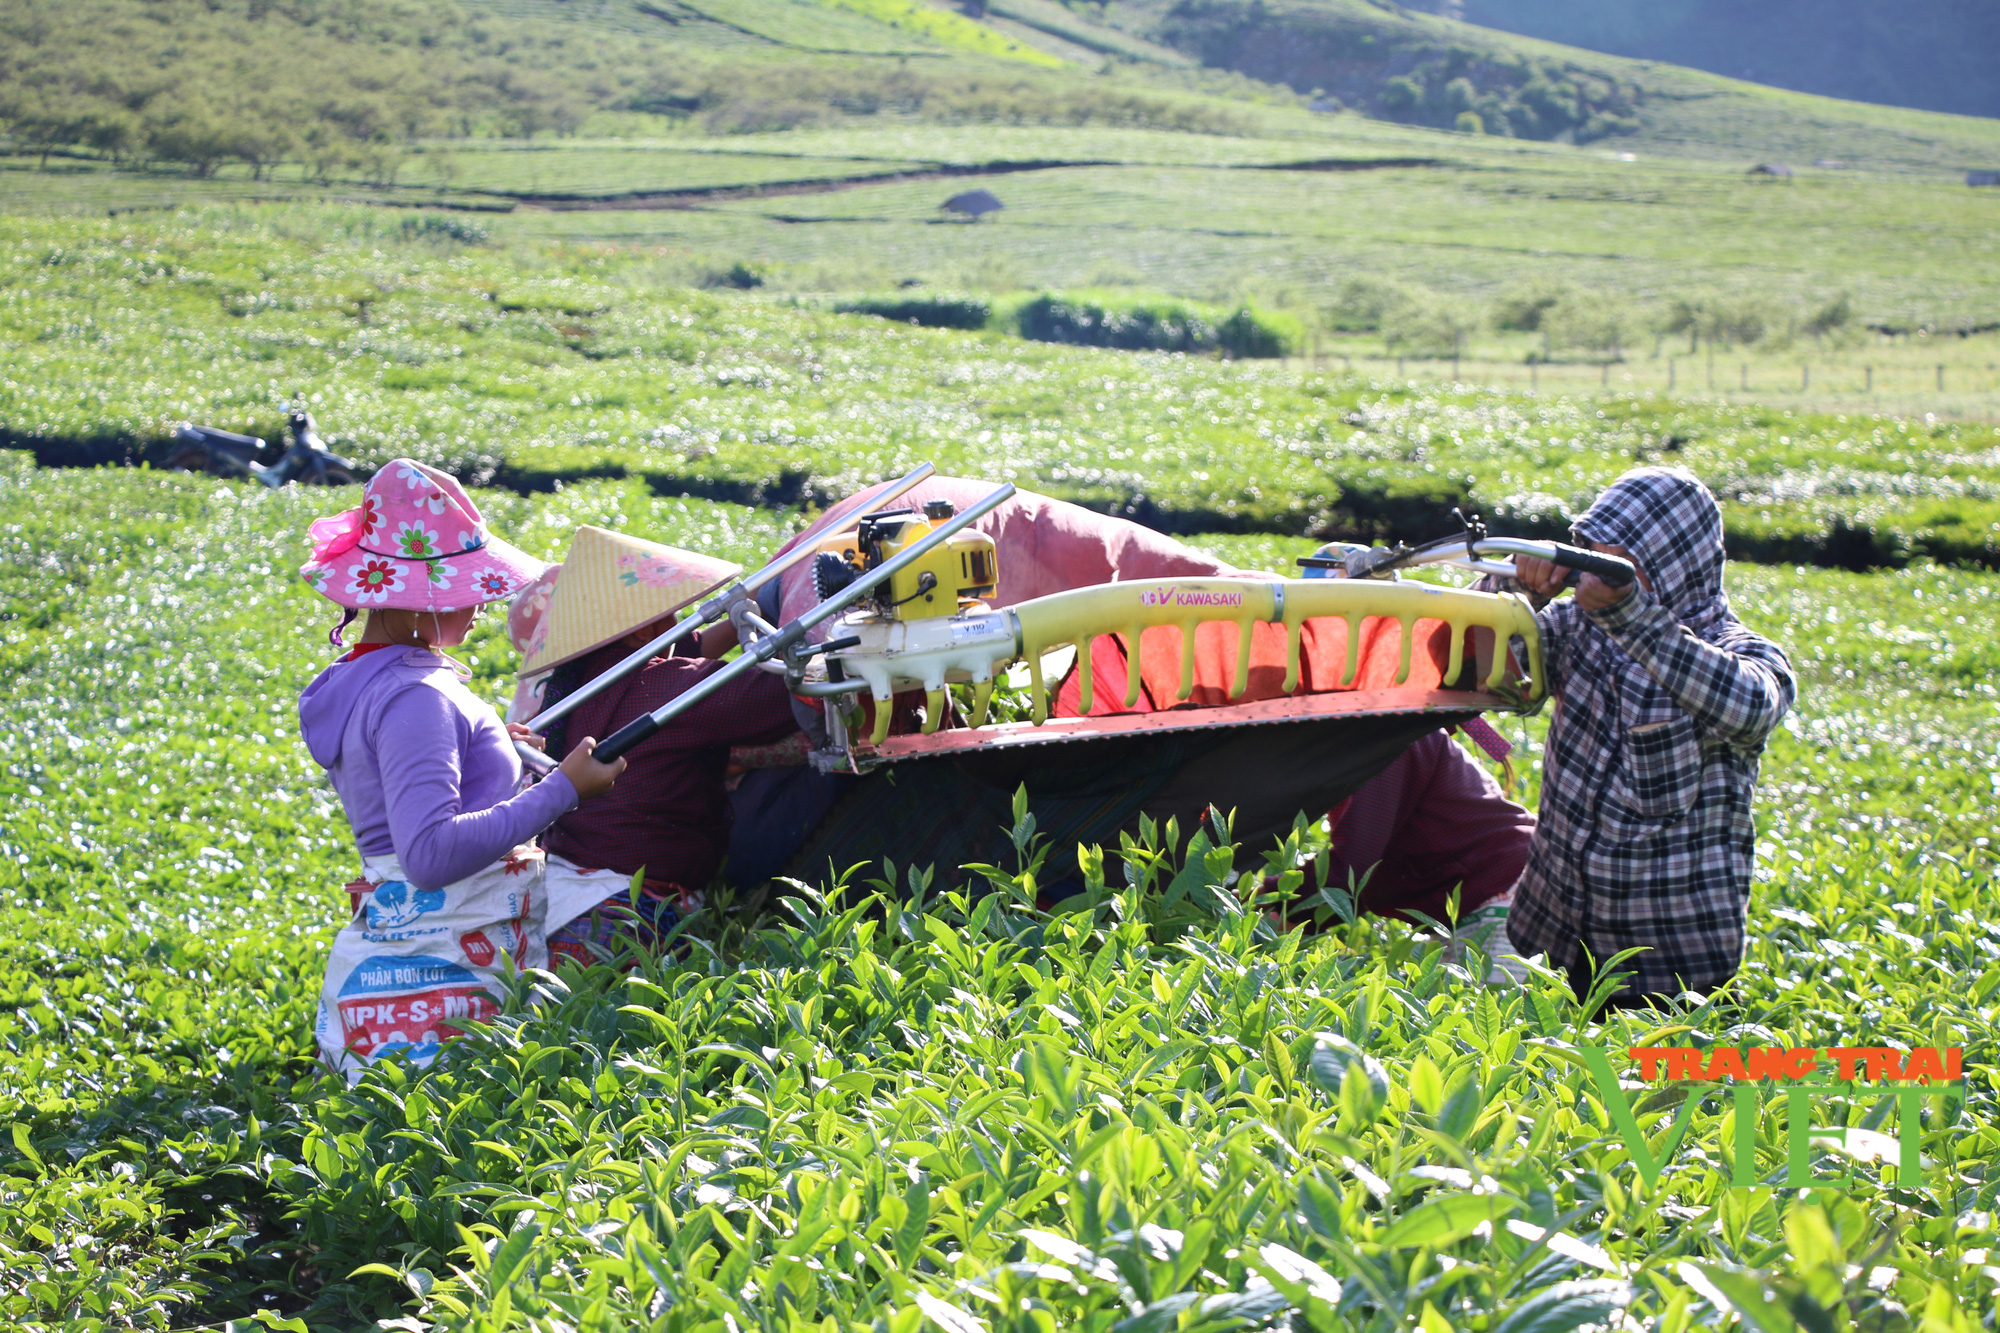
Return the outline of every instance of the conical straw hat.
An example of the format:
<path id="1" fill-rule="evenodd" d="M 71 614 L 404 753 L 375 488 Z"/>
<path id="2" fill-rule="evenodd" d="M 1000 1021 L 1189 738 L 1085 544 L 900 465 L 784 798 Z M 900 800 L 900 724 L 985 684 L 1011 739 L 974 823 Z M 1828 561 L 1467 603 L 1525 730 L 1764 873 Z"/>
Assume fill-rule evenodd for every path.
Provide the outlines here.
<path id="1" fill-rule="evenodd" d="M 687 606 L 719 584 L 742 573 L 738 565 L 596 527 L 581 526 L 572 539 L 538 631 L 539 642 L 522 663 L 521 675 L 537 674 L 587 654 L 639 628 Z"/>

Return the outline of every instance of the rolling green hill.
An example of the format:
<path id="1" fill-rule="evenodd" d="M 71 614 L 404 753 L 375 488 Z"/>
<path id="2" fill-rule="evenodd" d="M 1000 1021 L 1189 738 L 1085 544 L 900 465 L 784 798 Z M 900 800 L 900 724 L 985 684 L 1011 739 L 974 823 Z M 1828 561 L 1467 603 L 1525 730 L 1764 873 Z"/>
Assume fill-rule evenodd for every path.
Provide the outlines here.
<path id="1" fill-rule="evenodd" d="M 807 0 L 511 0 L 487 11 L 364 0 L 253 10 L 186 0 L 83 0 L 71 9 L 0 0 L 0 27 L 35 40 L 0 42 L 0 101 L 80 90 L 73 108 L 113 104 L 127 139 L 59 144 L 17 117 L 13 155 L 0 148 L 0 213 L 118 214 L 231 204 L 368 204 L 452 210 L 387 229 L 486 240 L 528 267 L 579 252 L 642 253 L 621 280 L 675 286 L 739 285 L 818 307 L 895 288 L 978 292 L 1004 303 L 1045 289 L 1276 308 L 1311 334 L 1297 349 L 1445 368 L 1484 359 L 1481 382 L 1529 382 L 1528 359 L 1585 366 L 1592 386 L 1668 390 L 1794 386 L 1792 390 L 1897 390 L 1892 410 L 1992 417 L 1995 356 L 1986 337 L 1925 339 L 2000 327 L 2000 256 L 1990 192 L 1965 189 L 1957 164 L 2000 157 L 2000 123 L 1839 102 L 1569 50 L 1346 0 L 1283 0 L 1225 22 L 1229 0 L 1147 11 L 1137 3 L 1078 13 L 1046 0 L 990 0 L 983 23 L 940 9 L 922 24 Z M 1421 120 L 1455 59 L 1531 73 L 1477 134 L 1310 106 L 1313 64 L 1337 39 L 1401 53 L 1343 67 L 1361 108 L 1371 79 L 1427 90 L 1403 111 Z M 1624 100 L 1617 131 L 1583 144 L 1528 138 L 1513 113 L 1593 71 Z M 262 125 L 279 147 L 189 163 L 169 159 L 148 130 L 182 134 L 185 107 L 241 83 L 229 134 Z M 975 182 L 998 191 L 1007 210 L 975 226 L 948 224 L 939 203 Z M 285 211 L 278 225 L 305 237 L 355 234 L 351 210 Z M 1762 182 L 1744 175 L 1746 161 L 1838 157 L 1850 164 Z M 1248 62 L 1284 53 L 1303 92 L 1197 60 Z M 1234 33 L 1235 48 L 1202 52 L 1199 33 Z M 312 73 L 289 81 L 262 77 L 265 60 Z"/>
<path id="2" fill-rule="evenodd" d="M 1107 8 L 1108 21 L 1169 46 L 1202 62 L 1289 87 L 1324 105 L 1335 101 L 1393 121 L 1525 138 L 1576 142 L 1609 139 L 1641 149 L 1708 156 L 1811 160 L 1834 157 L 1851 165 L 1956 168 L 1983 163 L 1992 153 L 1989 127 L 1963 120 L 1803 96 L 1648 60 L 1627 59 L 1548 43 L 1371 0 L 1120 0 Z"/>
<path id="3" fill-rule="evenodd" d="M 490 242 L 527 267 L 596 251 L 640 255 L 621 282 L 748 288 L 820 308 L 891 290 L 975 291 L 1006 307 L 1041 291 L 1102 291 L 1113 304 L 1158 298 L 1275 309 L 1307 334 L 1294 349 L 1444 366 L 1484 359 L 1487 382 L 1519 382 L 1567 361 L 1599 387 L 1686 391 L 1694 353 L 1705 390 L 1783 383 L 1825 391 L 1936 390 L 1892 408 L 1990 418 L 1995 358 L 1978 332 L 2000 326 L 2000 257 L 1989 192 L 1965 189 L 1960 164 L 2000 158 L 2000 122 L 1840 102 L 1551 45 L 1356 0 L 1138 0 L 1072 9 L 1049 0 L 990 0 L 978 15 L 892 0 L 503 0 L 486 9 L 375 0 L 0 1 L 0 104 L 12 117 L 13 155 L 0 148 L 0 213 L 124 214 L 229 204 L 336 204 L 280 216 L 301 237 L 356 234 L 349 203 L 452 210 L 387 230 Z M 976 181 L 1000 192 L 1006 211 L 975 226 L 950 225 L 939 203 Z M 1800 162 L 1790 179 L 1747 178 L 1746 163 Z"/>
<path id="4" fill-rule="evenodd" d="M 397 178 L 402 151 L 425 140 L 576 135 L 597 114 L 639 111 L 720 134 L 908 122 L 1147 126 L 1197 134 L 1309 133 L 1307 108 L 1354 108 L 1374 119 L 1515 140 L 1612 143 L 1638 151 L 1739 160 L 1834 158 L 1865 169 L 1942 173 L 2000 158 L 2000 135 L 1990 123 L 1789 94 L 1675 67 L 1585 52 L 1364 0 L 1130 0 L 1073 8 L 1045 0 L 989 0 L 975 17 L 920 0 L 501 0 L 490 7 L 363 0 L 7 0 L 0 4 L 0 118 L 18 149 L 38 157 L 79 155 L 125 167 L 169 165 L 204 178 L 233 162 L 264 178 L 288 162 L 314 180 Z"/>
<path id="5" fill-rule="evenodd" d="M 2000 116 L 2000 76 L 1992 57 L 2000 47 L 2000 10 L 1976 0 L 1910 0 L 1890 6 L 1870 0 L 1767 0 L 1754 4 L 1705 0 L 1446 0 L 1430 7 L 1487 26 L 1621 55 L 1667 61 L 1787 88 L 1836 97 L 1970 115 Z"/>

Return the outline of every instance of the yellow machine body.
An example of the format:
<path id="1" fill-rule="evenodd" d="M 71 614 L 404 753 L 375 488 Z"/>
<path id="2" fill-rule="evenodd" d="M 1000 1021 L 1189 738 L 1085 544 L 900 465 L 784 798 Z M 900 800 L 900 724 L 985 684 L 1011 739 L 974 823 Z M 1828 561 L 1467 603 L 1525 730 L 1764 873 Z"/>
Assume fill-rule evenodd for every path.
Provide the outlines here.
<path id="1" fill-rule="evenodd" d="M 873 599 L 875 610 L 900 621 L 954 615 L 974 603 L 991 598 L 997 590 L 997 553 L 993 539 L 975 531 L 959 532 L 892 577 Z M 871 518 L 868 528 L 841 532 L 821 541 L 818 550 L 831 553 L 861 573 L 895 557 L 946 521 L 913 513 Z"/>
<path id="2" fill-rule="evenodd" d="M 1288 641 L 1284 693 L 1299 690 L 1303 626 L 1307 620 L 1340 619 L 1347 631 L 1348 686 L 1359 670 L 1362 628 L 1368 620 L 1388 619 L 1400 623 L 1400 658 L 1394 684 L 1408 680 L 1418 620 L 1439 620 L 1452 628 L 1445 680 L 1459 679 L 1468 631 L 1486 630 L 1498 646 L 1520 639 L 1525 649 L 1526 680 L 1515 679 L 1513 658 L 1503 649 L 1488 653 L 1481 686 L 1499 705 L 1526 712 L 1540 705 L 1545 693 L 1541 638 L 1530 605 L 1518 596 L 1407 583 L 1360 580 L 1213 579 L 1121 582 L 1055 593 L 995 612 L 976 606 L 947 620 L 897 624 L 875 615 L 841 621 L 834 634 L 854 634 L 862 642 L 830 656 L 849 676 L 867 681 L 876 706 L 876 726 L 868 741 L 879 746 L 887 736 L 890 700 L 898 690 L 923 689 L 928 697 L 924 732 L 933 734 L 944 714 L 944 687 L 951 681 L 969 681 L 976 689 L 970 727 L 985 726 L 995 675 L 1017 660 L 1027 664 L 1035 726 L 1049 720 L 1051 684 L 1043 678 L 1042 659 L 1059 648 L 1075 648 L 1083 711 L 1090 711 L 1095 694 L 1091 642 L 1098 636 L 1115 633 L 1136 646 L 1147 628 L 1170 626 L 1180 630 L 1182 650 L 1179 700 L 1190 699 L 1194 685 L 1195 631 L 1202 622 L 1225 621 L 1237 626 L 1236 673 L 1227 697 L 1237 698 L 1247 690 L 1252 631 L 1259 622 L 1284 626 Z M 1123 706 L 1133 708 L 1141 686 L 1141 672 L 1128 672 Z"/>

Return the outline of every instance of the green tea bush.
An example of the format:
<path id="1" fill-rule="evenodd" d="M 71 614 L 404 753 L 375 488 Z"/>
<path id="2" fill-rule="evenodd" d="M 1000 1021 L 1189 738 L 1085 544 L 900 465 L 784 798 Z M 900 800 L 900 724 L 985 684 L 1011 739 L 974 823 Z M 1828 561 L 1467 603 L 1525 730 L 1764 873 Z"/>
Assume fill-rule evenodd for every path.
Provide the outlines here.
<path id="1" fill-rule="evenodd" d="M 189 419 L 277 438 L 287 404 L 303 393 L 337 448 L 369 464 L 408 454 L 472 481 L 541 491 L 580 477 L 646 477 L 662 490 L 746 503 L 817 503 L 927 459 L 946 472 L 997 477 L 1171 530 L 1427 536 L 1462 502 L 1492 514 L 1541 514 L 1557 535 L 1603 485 L 1636 460 L 1685 463 L 1723 498 L 1733 532 L 1746 541 L 1767 526 L 1826 537 L 1835 520 L 1895 535 L 1905 549 L 1986 562 L 2000 482 L 1992 427 L 1960 422 L 1816 414 L 1649 399 L 1514 396 L 1309 373 L 1271 359 L 1230 361 L 994 339 L 826 314 L 728 293 L 659 289 L 644 258 L 596 249 L 521 256 L 499 247 L 407 242 L 383 211 L 212 209 L 176 216 L 22 221 L 0 252 L 0 333 L 17 352 L 0 373 L 0 440 L 56 464 L 158 460 L 174 422 Z M 1918 523 L 1903 517 L 1913 503 L 1954 502 Z M 1225 314 L 1183 305 L 1183 314 L 1221 326 Z"/>
<path id="2" fill-rule="evenodd" d="M 354 1091 L 314 1077 L 308 1021 L 354 853 L 339 808 L 295 736 L 291 696 L 325 658 L 331 609 L 297 585 L 303 529 L 334 497 L 143 472 L 6 469 L 0 480 L 0 549 L 12 604 L 49 607 L 41 622 L 0 621 L 14 745 L 0 769 L 0 1263 L 0 1322 L 26 1330 L 286 1326 L 537 1330 L 839 1328 L 1257 1327 L 1510 1329 L 1622 1319 L 1669 1333 L 1724 1325 L 1977 1330 L 1994 1316 L 1995 1286 L 1976 1274 L 1995 1242 L 1997 956 L 1990 813 L 2000 578 L 1919 566 L 1886 575 L 1739 566 L 1728 577 L 1737 611 L 1789 647 L 1806 682 L 1799 710 L 1764 760 L 1751 938 L 1740 982 L 1667 1013 L 1588 1017 L 1556 982 L 1490 992 L 1407 926 L 1348 917 L 1344 885 L 1316 895 L 1316 831 L 1269 850 L 1278 894 L 1307 900 L 1274 922 L 1257 875 L 1232 884 L 1208 843 L 1123 848 L 1129 883 L 1084 860 L 1090 892 L 1058 914 L 1036 908 L 1033 830 L 1017 829 L 1025 860 L 982 871 L 980 897 L 939 896 L 906 865 L 803 886 L 766 912 L 724 904 L 689 926 L 681 959 L 524 976 L 510 1011 L 426 1075 L 385 1067 Z M 1756 1187 L 1733 1191 L 1729 1099 L 1713 1084 L 1633 1100 L 1656 1154 L 1685 1093 L 1689 1126 L 1649 1188 L 1577 1059 L 1581 1044 L 1830 1044 L 1965 1045 L 1967 1104 L 1922 1115 L 1923 1180 L 1887 1180 L 1881 1107 L 1816 1103 L 1814 1172 L 1854 1171 L 1853 1185 L 1785 1188 L 1786 1121 L 1768 1104 L 1754 1136 Z M 478 494 L 495 530 L 545 556 L 585 521 L 748 562 L 785 539 L 790 517 L 653 495 L 633 482 L 586 482 L 545 497 Z M 482 697 L 505 695 L 514 658 L 489 616 L 462 651 Z M 1531 782 L 1543 719 L 1501 718 Z"/>
<path id="3" fill-rule="evenodd" d="M 1122 306 L 1082 297 L 1067 297 L 1046 293 L 1024 303 L 1015 314 L 1020 335 L 1037 341 L 1128 350 L 1208 352 L 1217 346 L 1217 331 L 1205 314 L 1181 302 L 1134 300 Z"/>
<path id="4" fill-rule="evenodd" d="M 1119 349 L 1200 353 L 1219 350 L 1239 358 L 1276 358 L 1296 350 L 1302 338 L 1297 321 L 1245 305 L 1225 315 L 1214 309 L 1169 299 L 1080 295 L 1067 296 L 1045 293 L 1020 305 L 1014 317 L 1021 336 L 1037 341 Z"/>
<path id="5" fill-rule="evenodd" d="M 711 278 L 709 285 L 740 290 L 750 290 L 763 286 L 767 278 L 766 267 L 760 264 L 744 261 L 736 261 L 726 269 L 720 270 Z"/>
<path id="6" fill-rule="evenodd" d="M 989 297 L 968 294 L 931 293 L 915 294 L 899 293 L 894 295 L 866 296 L 836 303 L 833 308 L 841 313 L 858 313 L 925 327 L 969 330 L 985 328 L 992 318 L 993 308 Z"/>
<path id="7" fill-rule="evenodd" d="M 1267 359 L 1296 354 L 1304 344 L 1303 326 L 1296 316 L 1245 305 L 1234 310 L 1217 325 L 1217 344 L 1226 355 L 1236 358 Z"/>
<path id="8" fill-rule="evenodd" d="M 404 238 L 411 240 L 423 240 L 470 245 L 483 244 L 490 240 L 490 233 L 485 227 L 450 214 L 434 213 L 424 213 L 402 219 L 400 230 Z"/>

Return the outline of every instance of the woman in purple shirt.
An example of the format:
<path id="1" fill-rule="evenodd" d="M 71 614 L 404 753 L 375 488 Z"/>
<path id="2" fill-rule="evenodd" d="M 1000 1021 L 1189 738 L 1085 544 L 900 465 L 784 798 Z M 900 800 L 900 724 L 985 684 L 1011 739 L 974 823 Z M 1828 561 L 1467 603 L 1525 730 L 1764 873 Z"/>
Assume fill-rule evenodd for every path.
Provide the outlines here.
<path id="1" fill-rule="evenodd" d="M 300 571 L 310 587 L 346 609 L 332 642 L 361 609 L 370 612 L 359 644 L 316 676 L 299 697 L 300 728 L 311 755 L 326 769 L 356 837 L 364 873 L 348 886 L 353 916 L 336 937 L 318 1012 L 316 1036 L 324 1060 L 351 1078 L 392 1051 L 426 1064 L 464 1020 L 486 1020 L 498 1012 L 505 969 L 543 964 L 543 857 L 530 841 L 579 802 L 607 790 L 625 765 L 594 760 L 594 738 L 582 738 L 550 778 L 526 790 L 509 728 L 464 685 L 469 673 L 440 650 L 461 644 L 481 605 L 508 597 L 540 572 L 541 564 L 489 534 L 477 508 L 451 477 L 409 460 L 393 460 L 370 480 L 358 508 L 311 525 L 316 550 Z"/>

